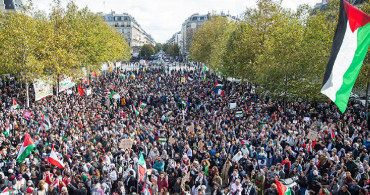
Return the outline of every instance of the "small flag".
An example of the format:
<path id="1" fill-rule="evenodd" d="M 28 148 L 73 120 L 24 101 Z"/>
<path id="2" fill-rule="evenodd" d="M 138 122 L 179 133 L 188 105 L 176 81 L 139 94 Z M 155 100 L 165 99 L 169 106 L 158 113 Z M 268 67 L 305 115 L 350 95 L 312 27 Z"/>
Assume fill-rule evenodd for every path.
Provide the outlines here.
<path id="1" fill-rule="evenodd" d="M 85 93 L 83 89 L 79 86 L 78 87 L 78 92 L 80 96 L 83 96 Z"/>
<path id="2" fill-rule="evenodd" d="M 45 122 L 46 122 L 50 125 L 48 126 L 51 127 L 51 123 L 49 117 L 50 116 L 46 113 L 44 113 L 42 117 L 42 121 Z"/>
<path id="3" fill-rule="evenodd" d="M 131 74 L 130 78 L 131 77 L 133 79 L 135 79 L 135 74 Z"/>
<path id="4" fill-rule="evenodd" d="M 217 80 L 216 83 L 213 85 L 216 86 L 219 84 Z"/>
<path id="5" fill-rule="evenodd" d="M 124 78 L 126 77 L 124 74 L 120 72 L 119 76 L 120 75 L 123 79 Z"/>
<path id="6" fill-rule="evenodd" d="M 237 111 L 235 114 L 236 118 L 237 116 L 238 118 L 243 116 L 243 112 L 241 111 Z"/>
<path id="7" fill-rule="evenodd" d="M 218 95 L 224 96 L 224 91 L 221 89 L 217 89 L 216 92 L 217 96 Z"/>
<path id="8" fill-rule="evenodd" d="M 244 145 L 247 144 L 247 140 L 240 140 L 240 143 Z"/>
<path id="9" fill-rule="evenodd" d="M 194 80 L 190 77 L 189 76 L 188 74 L 186 77 L 186 78 L 188 81 L 192 81 Z"/>
<path id="10" fill-rule="evenodd" d="M 114 91 L 112 91 L 109 96 L 109 98 L 113 98 L 113 96 L 117 93 Z"/>
<path id="11" fill-rule="evenodd" d="M 275 181 L 279 194 L 280 195 L 291 195 L 291 191 L 290 188 L 288 188 L 280 182 L 279 181 L 275 179 Z"/>
<path id="12" fill-rule="evenodd" d="M 54 146 L 53 147 L 48 158 L 47 159 L 49 163 L 53 165 L 62 169 L 66 168 L 64 167 L 64 163 L 60 160 L 55 151 Z"/>
<path id="13" fill-rule="evenodd" d="M 15 191 L 14 193 L 15 190 L 11 188 L 8 187 L 6 188 L 2 191 L 0 195 L 15 195 Z"/>
<path id="14" fill-rule="evenodd" d="M 17 157 L 17 161 L 20 163 L 22 163 L 24 160 L 31 152 L 35 147 L 35 146 L 34 142 L 28 133 L 26 133 L 24 138 L 24 142 L 19 152 Z"/>
<path id="15" fill-rule="evenodd" d="M 3 133 L 4 134 L 6 138 L 8 138 L 10 134 L 10 130 L 8 126 Z"/>
<path id="16" fill-rule="evenodd" d="M 280 107 L 280 104 L 278 108 L 279 112 L 284 113 L 284 112 L 281 106 Z"/>
<path id="17" fill-rule="evenodd" d="M 147 105 L 147 104 L 140 101 L 139 107 L 141 108 L 145 108 Z"/>
<path id="18" fill-rule="evenodd" d="M 333 129 L 331 129 L 331 138 L 334 139 L 335 139 L 335 135 Z"/>
<path id="19" fill-rule="evenodd" d="M 159 137 L 158 140 L 159 142 L 164 143 L 168 140 L 167 139 L 163 137 Z"/>
<path id="20" fill-rule="evenodd" d="M 206 71 L 207 69 L 207 68 L 204 64 L 203 66 L 203 71 Z"/>
<path id="21" fill-rule="evenodd" d="M 13 97 L 13 101 L 11 109 L 12 108 L 14 110 L 19 108 L 19 105 Z"/>
<path id="22" fill-rule="evenodd" d="M 142 153 L 141 151 L 139 155 L 140 157 L 139 156 L 138 166 L 138 170 L 139 174 L 138 175 L 138 179 L 139 183 L 143 181 L 146 171 L 147 167 L 146 169 L 146 163 Z"/>

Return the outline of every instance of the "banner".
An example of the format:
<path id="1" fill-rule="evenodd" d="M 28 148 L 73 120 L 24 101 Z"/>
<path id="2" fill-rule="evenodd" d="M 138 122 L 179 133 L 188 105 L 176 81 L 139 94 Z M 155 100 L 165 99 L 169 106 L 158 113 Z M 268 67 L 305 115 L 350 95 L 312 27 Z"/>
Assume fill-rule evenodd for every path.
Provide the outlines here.
<path id="1" fill-rule="evenodd" d="M 53 90 L 52 86 L 44 81 L 45 80 L 38 79 L 33 83 L 35 92 L 35 101 L 37 101 L 41 99 L 50 95 L 53 95 Z"/>
<path id="2" fill-rule="evenodd" d="M 31 119 L 32 112 L 31 111 L 25 110 L 23 114 L 23 117 L 29 119 Z"/>
<path id="3" fill-rule="evenodd" d="M 76 84 L 72 81 L 72 77 L 71 77 L 60 75 L 59 80 L 60 81 L 59 84 L 59 92 L 62 92 L 68 89 L 73 87 Z"/>

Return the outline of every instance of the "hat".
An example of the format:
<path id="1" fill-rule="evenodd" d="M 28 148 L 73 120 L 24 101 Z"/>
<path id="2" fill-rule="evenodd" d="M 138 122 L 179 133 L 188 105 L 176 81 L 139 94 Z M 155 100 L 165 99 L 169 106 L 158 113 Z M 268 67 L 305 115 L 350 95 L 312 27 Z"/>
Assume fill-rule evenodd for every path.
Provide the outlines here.
<path id="1" fill-rule="evenodd" d="M 15 175 L 11 175 L 9 178 L 9 181 L 11 181 L 15 180 Z"/>
<path id="2" fill-rule="evenodd" d="M 33 193 L 33 190 L 31 188 L 27 188 L 26 192 L 27 190 L 27 193 Z"/>
<path id="3" fill-rule="evenodd" d="M 235 181 L 240 183 L 240 179 L 235 179 L 237 180 Z"/>
<path id="4" fill-rule="evenodd" d="M 14 173 L 13 169 L 9 169 L 8 172 L 9 173 L 11 174 Z"/>
<path id="5" fill-rule="evenodd" d="M 33 184 L 32 180 L 28 180 L 27 183 L 28 184 Z"/>
<path id="6" fill-rule="evenodd" d="M 22 180 L 23 179 L 22 174 L 19 174 L 17 178 L 17 180 Z"/>
<path id="7" fill-rule="evenodd" d="M 360 171 L 364 171 L 364 167 L 360 167 L 359 169 Z"/>
<path id="8" fill-rule="evenodd" d="M 87 175 L 84 175 L 81 177 L 84 182 L 86 182 L 88 179 Z"/>

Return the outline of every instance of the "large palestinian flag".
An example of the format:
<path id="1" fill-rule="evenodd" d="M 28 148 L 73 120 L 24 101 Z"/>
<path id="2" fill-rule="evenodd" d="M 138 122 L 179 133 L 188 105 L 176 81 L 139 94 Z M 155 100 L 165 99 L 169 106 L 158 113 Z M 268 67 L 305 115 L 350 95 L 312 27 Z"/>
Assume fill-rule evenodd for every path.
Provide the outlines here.
<path id="1" fill-rule="evenodd" d="M 338 107 L 341 112 L 345 112 L 350 94 L 358 75 L 367 52 L 370 41 L 370 16 L 363 12 L 344 0 L 340 0 L 340 6 L 338 23 L 333 42 L 330 58 L 327 65 L 323 82 L 323 86 L 321 92 L 330 98 Z"/>

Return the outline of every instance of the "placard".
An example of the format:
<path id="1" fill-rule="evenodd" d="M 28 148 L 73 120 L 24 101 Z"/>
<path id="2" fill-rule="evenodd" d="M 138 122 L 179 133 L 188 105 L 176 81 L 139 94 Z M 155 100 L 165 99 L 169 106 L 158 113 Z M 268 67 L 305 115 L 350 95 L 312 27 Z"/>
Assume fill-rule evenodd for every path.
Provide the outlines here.
<path id="1" fill-rule="evenodd" d="M 32 112 L 31 111 L 25 110 L 23 114 L 23 117 L 29 119 L 31 119 Z"/>
<path id="2" fill-rule="evenodd" d="M 318 137 L 318 132 L 311 130 L 310 130 L 307 136 L 307 139 L 313 140 L 313 141 L 317 139 Z"/>
<path id="3" fill-rule="evenodd" d="M 302 120 L 306 121 L 310 121 L 310 117 L 304 117 L 304 119 Z"/>
<path id="4" fill-rule="evenodd" d="M 172 137 L 170 137 L 168 142 L 169 142 L 170 145 L 172 145 L 177 141 Z"/>
<path id="5" fill-rule="evenodd" d="M 236 103 L 230 103 L 230 109 L 232 109 L 236 108 Z"/>
<path id="6" fill-rule="evenodd" d="M 190 133 L 194 133 L 194 125 L 190 125 L 192 126 L 188 126 L 189 131 Z"/>
<path id="7" fill-rule="evenodd" d="M 129 139 L 122 139 L 119 143 L 119 148 L 131 149 L 133 144 L 133 140 Z"/>
<path id="8" fill-rule="evenodd" d="M 34 85 L 35 95 L 35 101 L 41 100 L 41 99 L 50 95 L 53 95 L 53 90 L 52 86 L 44 81 L 44 80 L 39 79 L 35 81 L 33 85 Z"/>

